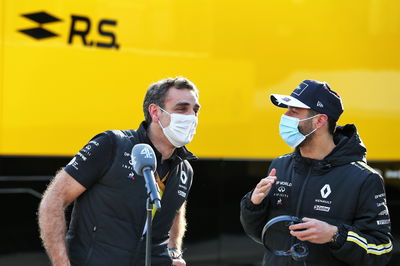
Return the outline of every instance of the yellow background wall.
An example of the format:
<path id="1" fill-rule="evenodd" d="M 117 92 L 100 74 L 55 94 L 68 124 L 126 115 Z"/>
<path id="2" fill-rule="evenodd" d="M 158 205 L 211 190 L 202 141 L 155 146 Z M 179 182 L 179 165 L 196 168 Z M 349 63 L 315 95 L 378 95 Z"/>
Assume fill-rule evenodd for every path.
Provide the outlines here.
<path id="1" fill-rule="evenodd" d="M 146 89 L 153 82 L 166 77 L 185 76 L 194 82 L 200 90 L 201 111 L 198 132 L 189 148 L 201 158 L 269 159 L 291 150 L 279 137 L 278 124 L 284 109 L 274 107 L 269 101 L 269 93 L 289 94 L 303 79 L 315 79 L 328 82 L 343 98 L 345 110 L 338 124 L 355 123 L 367 148 L 369 160 L 400 160 L 400 103 L 400 15 L 400 2 L 396 0 L 257 0 L 242 1 L 208 0 L 189 1 L 185 0 L 102 0 L 35 0 L 1 0 L 0 12 L 0 155 L 40 155 L 53 156 L 74 154 L 94 135 L 104 130 L 137 128 L 143 118 L 142 103 Z M 85 46 L 79 36 L 74 37 L 72 43 L 68 43 L 72 15 L 86 16 L 91 22 L 91 29 L 87 39 L 92 42 L 109 42 L 109 37 L 100 35 L 97 29 L 99 21 L 106 19 L 117 21 L 115 26 L 104 26 L 104 30 L 115 33 L 119 48 L 101 48 L 94 46 Z M 62 20 L 41 25 L 47 30 L 57 33 L 57 37 L 37 40 L 18 31 L 40 25 L 21 15 L 44 11 Z M 85 29 L 85 24 L 78 24 L 78 28 Z"/>

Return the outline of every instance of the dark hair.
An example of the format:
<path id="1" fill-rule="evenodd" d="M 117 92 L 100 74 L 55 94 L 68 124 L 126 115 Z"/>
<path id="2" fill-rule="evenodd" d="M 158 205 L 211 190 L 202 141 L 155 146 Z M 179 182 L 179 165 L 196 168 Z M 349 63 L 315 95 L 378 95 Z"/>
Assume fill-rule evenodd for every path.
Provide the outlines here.
<path id="1" fill-rule="evenodd" d="M 152 120 L 149 112 L 148 108 L 150 104 L 155 104 L 164 109 L 164 103 L 168 90 L 172 87 L 179 89 L 186 89 L 193 90 L 198 97 L 198 91 L 196 87 L 192 82 L 187 79 L 183 77 L 177 77 L 175 78 L 169 78 L 161 80 L 152 84 L 148 89 L 144 99 L 143 108 L 145 119 L 148 124 L 150 124 Z"/>
<path id="2" fill-rule="evenodd" d="M 336 127 L 336 121 L 330 117 L 328 115 L 328 132 L 332 135 L 334 134 Z M 320 113 L 312 109 L 309 109 L 308 112 L 311 118 L 311 116 L 314 116 L 320 114 Z"/>

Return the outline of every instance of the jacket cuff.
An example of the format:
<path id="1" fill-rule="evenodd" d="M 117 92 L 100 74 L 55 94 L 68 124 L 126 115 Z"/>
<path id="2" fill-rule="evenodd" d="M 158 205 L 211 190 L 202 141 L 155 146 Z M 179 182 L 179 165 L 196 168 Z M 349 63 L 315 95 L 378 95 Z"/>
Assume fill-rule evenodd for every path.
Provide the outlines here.
<path id="1" fill-rule="evenodd" d="M 334 241 L 330 243 L 330 247 L 333 249 L 337 249 L 341 248 L 344 244 L 347 238 L 348 230 L 345 226 L 346 225 L 341 224 L 336 226 L 338 227 L 338 236 Z"/>
<path id="2" fill-rule="evenodd" d="M 245 205 L 246 209 L 253 211 L 255 211 L 264 209 L 265 205 L 264 201 L 257 205 L 252 203 L 251 198 L 251 196 L 253 192 L 253 190 L 246 194 L 245 199 Z"/>

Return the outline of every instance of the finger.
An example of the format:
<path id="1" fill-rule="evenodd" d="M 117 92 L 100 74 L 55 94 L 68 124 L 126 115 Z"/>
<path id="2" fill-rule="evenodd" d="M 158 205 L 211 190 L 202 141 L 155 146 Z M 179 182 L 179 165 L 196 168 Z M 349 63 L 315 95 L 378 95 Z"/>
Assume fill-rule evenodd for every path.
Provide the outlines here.
<path id="1" fill-rule="evenodd" d="M 269 184 L 273 184 L 275 181 L 275 179 L 271 178 L 265 178 L 261 180 L 256 186 L 256 188 L 260 188 L 264 186 Z"/>
<path id="2" fill-rule="evenodd" d="M 304 230 L 309 228 L 310 227 L 310 223 L 308 222 L 304 222 L 302 223 L 294 224 L 289 226 L 289 230 Z"/>
<path id="3" fill-rule="evenodd" d="M 265 188 L 266 188 L 270 187 L 269 188 L 273 185 L 272 184 L 271 182 L 265 182 L 263 183 L 262 183 L 256 186 L 256 189 L 259 190 L 265 190 Z"/>
<path id="4" fill-rule="evenodd" d="M 274 167 L 269 174 L 269 176 L 276 176 L 276 170 Z"/>
<path id="5" fill-rule="evenodd" d="M 302 231 L 295 231 L 291 230 L 290 233 L 291 235 L 296 237 L 300 240 L 302 240 L 314 237 L 315 234 L 314 230 L 310 229 Z"/>

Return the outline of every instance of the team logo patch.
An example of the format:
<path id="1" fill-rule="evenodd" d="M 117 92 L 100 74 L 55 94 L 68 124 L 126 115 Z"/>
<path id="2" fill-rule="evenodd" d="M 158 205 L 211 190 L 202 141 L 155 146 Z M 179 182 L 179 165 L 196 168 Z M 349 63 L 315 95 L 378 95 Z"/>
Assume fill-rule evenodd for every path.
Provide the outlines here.
<path id="1" fill-rule="evenodd" d="M 185 184 L 187 183 L 188 177 L 186 173 L 187 172 L 182 171 L 180 177 L 182 183 Z"/>
<path id="2" fill-rule="evenodd" d="M 321 195 L 321 197 L 325 199 L 326 198 L 331 194 L 331 189 L 329 184 L 325 184 L 321 189 L 320 191 Z"/>

